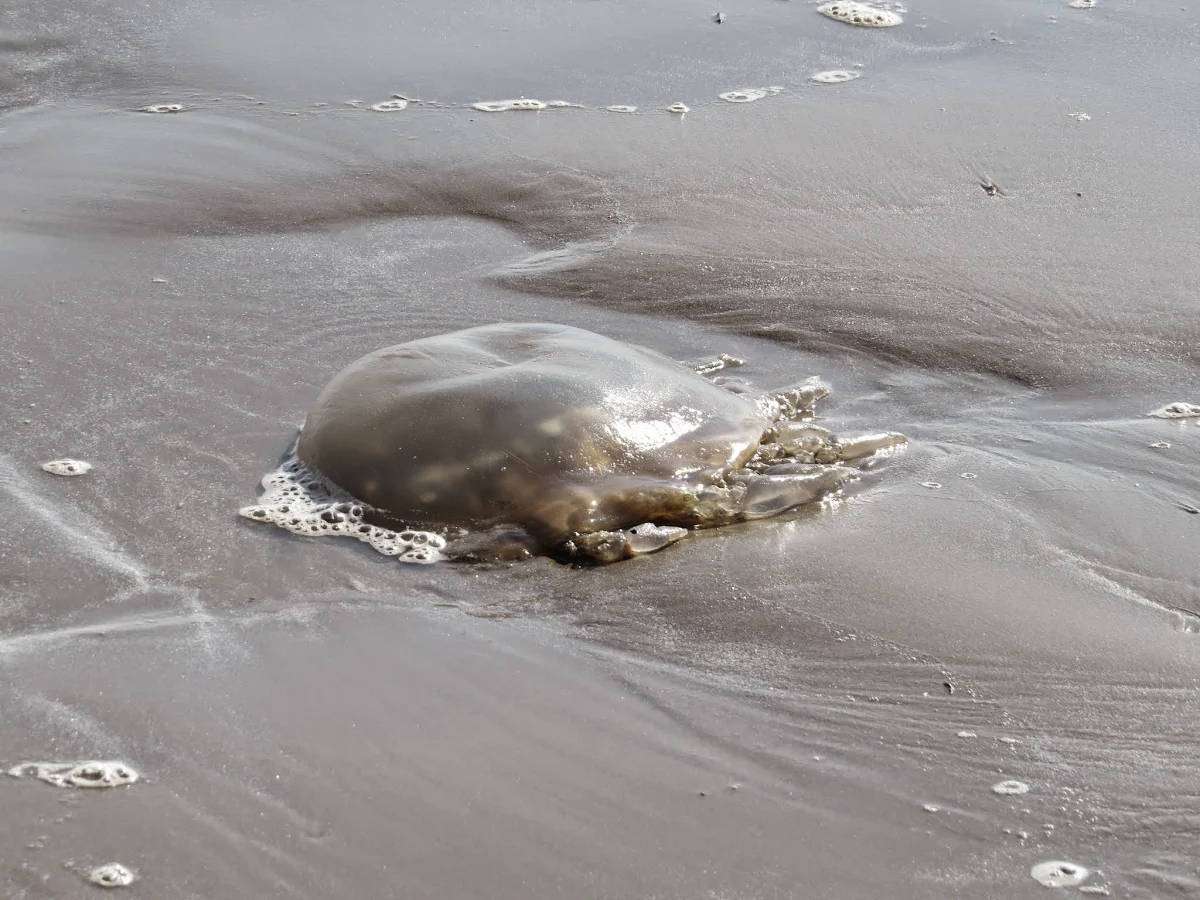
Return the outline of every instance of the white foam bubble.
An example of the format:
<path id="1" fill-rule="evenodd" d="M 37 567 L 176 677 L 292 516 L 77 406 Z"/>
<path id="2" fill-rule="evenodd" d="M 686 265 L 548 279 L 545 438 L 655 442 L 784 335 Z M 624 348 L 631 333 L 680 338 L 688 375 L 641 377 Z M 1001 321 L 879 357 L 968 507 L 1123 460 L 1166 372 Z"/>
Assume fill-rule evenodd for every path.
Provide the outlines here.
<path id="1" fill-rule="evenodd" d="M 265 522 L 304 537 L 346 536 L 368 544 L 381 554 L 395 557 L 404 563 L 429 564 L 444 558 L 445 539 L 439 534 L 414 529 L 395 531 L 370 524 L 364 519 L 365 508 L 351 496 L 306 467 L 293 457 L 262 479 L 263 492 L 257 504 L 241 508 L 238 514 L 254 521 Z"/>
<path id="2" fill-rule="evenodd" d="M 892 27 L 900 24 L 904 21 L 901 16 L 894 12 L 851 0 L 836 0 L 817 7 L 817 11 L 827 17 L 849 24 L 866 27 Z"/>
<path id="3" fill-rule="evenodd" d="M 757 101 L 768 95 L 768 89 L 743 89 L 739 90 L 729 91 L 719 94 L 719 98 L 727 102 L 736 103 L 745 103 Z"/>
<path id="4" fill-rule="evenodd" d="M 178 113 L 184 111 L 184 105 L 176 103 L 168 103 L 164 104 L 154 104 L 141 108 L 139 111 L 158 114 L 171 113 Z"/>
<path id="5" fill-rule="evenodd" d="M 1023 782 L 1015 780 L 1006 780 L 995 784 L 991 788 L 993 792 L 999 795 L 1022 795 L 1028 793 L 1030 786 Z"/>
<path id="6" fill-rule="evenodd" d="M 604 108 L 609 112 L 624 113 L 633 113 L 637 111 L 637 107 L 629 105 L 611 105 Z"/>
<path id="7" fill-rule="evenodd" d="M 74 762 L 23 762 L 8 770 L 9 775 L 15 777 L 32 776 L 55 786 L 98 789 L 130 785 L 139 780 L 139 774 L 128 764 L 115 760 L 103 761 L 90 760 Z"/>
<path id="8" fill-rule="evenodd" d="M 63 458 L 42 463 L 41 467 L 46 473 L 67 477 L 85 475 L 93 468 L 91 464 L 85 461 L 68 458 Z"/>
<path id="9" fill-rule="evenodd" d="M 967 739 L 972 739 L 977 737 L 977 733 L 973 731 L 967 730 L 963 730 L 958 732 L 957 733 L 957 737 Z"/>
<path id="10" fill-rule="evenodd" d="M 942 487 L 941 483 L 930 481 L 926 482 L 921 482 L 920 485 L 921 486 L 928 489 L 939 489 Z"/>
<path id="11" fill-rule="evenodd" d="M 104 888 L 126 887 L 133 883 L 137 877 L 136 873 L 120 863 L 111 862 L 92 869 L 87 876 L 90 882 Z"/>
<path id="12" fill-rule="evenodd" d="M 960 475 L 961 478 L 969 480 L 975 479 L 978 477 L 976 473 L 969 472 L 965 472 Z"/>
<path id="13" fill-rule="evenodd" d="M 1171 445 L 1170 442 L 1160 441 L 1146 445 L 1151 449 L 1157 449 L 1161 450 L 1166 449 L 1170 449 Z"/>
<path id="14" fill-rule="evenodd" d="M 33 487 L 10 458 L 0 452 L 0 492 L 20 503 L 27 514 L 40 519 L 68 541 L 74 551 L 125 576 L 142 588 L 148 586 L 148 575 L 138 561 L 115 548 L 115 540 L 105 532 L 100 523 L 89 520 L 79 511 L 60 512 L 55 505 L 47 502 Z"/>
<path id="15" fill-rule="evenodd" d="M 551 108 L 560 108 L 577 107 L 581 104 L 576 104 L 563 100 L 553 100 L 546 105 Z"/>
<path id="16" fill-rule="evenodd" d="M 1080 111 L 1080 112 L 1067 113 L 1068 117 L 1080 122 L 1090 121 L 1092 117 L 1088 114 Z"/>
<path id="17" fill-rule="evenodd" d="M 401 111 L 407 108 L 409 100 L 402 98 L 394 98 L 389 100 L 373 104 L 370 109 L 379 112 L 384 112 Z"/>
<path id="18" fill-rule="evenodd" d="M 667 107 L 667 111 L 681 115 L 685 114 L 690 111 L 689 107 L 680 102 L 676 102 Z"/>
<path id="19" fill-rule="evenodd" d="M 709 375 L 730 368 L 737 368 L 745 365 L 745 360 L 721 352 L 716 358 L 694 363 L 692 367 L 698 374 Z"/>
<path id="20" fill-rule="evenodd" d="M 816 73 L 810 76 L 810 80 L 822 84 L 839 84 L 860 78 L 862 73 L 845 70 L 829 70 Z"/>
<path id="21" fill-rule="evenodd" d="M 493 101 L 483 101 L 472 104 L 474 109 L 485 112 L 528 111 L 535 111 L 547 108 L 548 104 L 540 100 L 523 98 L 509 100 Z"/>
<path id="22" fill-rule="evenodd" d="M 1081 884 L 1090 874 L 1088 870 L 1082 866 L 1068 861 L 1056 860 L 1050 860 L 1034 865 L 1030 871 L 1030 875 L 1043 886 L 1055 888 L 1060 887 L 1072 887 Z"/>
<path id="23" fill-rule="evenodd" d="M 1168 419 L 1178 419 L 1196 417 L 1200 417 L 1200 405 L 1184 402 L 1173 402 L 1147 414 L 1152 417 Z"/>
<path id="24" fill-rule="evenodd" d="M 1068 4 L 1069 7 L 1079 9 L 1087 9 L 1095 7 L 1096 3 L 1096 0 L 1072 0 Z"/>

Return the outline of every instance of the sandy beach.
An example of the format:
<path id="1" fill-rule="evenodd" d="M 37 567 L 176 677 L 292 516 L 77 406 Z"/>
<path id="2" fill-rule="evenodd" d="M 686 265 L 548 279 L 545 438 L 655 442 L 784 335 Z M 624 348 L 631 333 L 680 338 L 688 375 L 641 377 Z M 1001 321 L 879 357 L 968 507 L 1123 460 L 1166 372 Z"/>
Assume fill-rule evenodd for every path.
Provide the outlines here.
<path id="1" fill-rule="evenodd" d="M 1200 419 L 1148 416 L 1170 402 L 1200 403 L 1199 224 L 1189 178 L 1200 162 L 1200 31 L 1188 9 L 1117 0 L 1082 9 L 1058 2 L 910 3 L 896 28 L 848 27 L 795 0 L 739 0 L 724 7 L 604 0 L 488 6 L 154 2 L 141 8 L 21 0 L 0 12 L 0 492 L 9 525 L 0 541 L 0 766 L 118 759 L 138 771 L 137 783 L 98 791 L 51 785 L 29 775 L 0 779 L 0 896 L 88 897 L 94 867 L 117 861 L 137 875 L 121 897 L 673 898 L 1045 897 L 1033 868 L 1061 860 L 1086 873 L 1063 891 L 1129 898 L 1200 897 L 1195 774 L 1200 763 Z M 561 322 L 692 361 L 729 353 L 748 361 L 739 373 L 765 389 L 819 374 L 833 387 L 819 421 L 838 432 L 901 431 L 912 443 L 844 503 L 697 533 L 658 554 L 592 570 L 554 563 L 399 565 L 352 541 L 303 539 L 239 519 L 333 374 L 375 348 L 493 322 Z M 472 104 L 524 97 L 573 105 L 489 113 Z M 41 463 L 70 456 L 94 467 L 80 478 L 46 474 Z M 810 80 L 827 69 L 861 75 L 834 85 Z M 726 91 L 764 92 L 750 103 L 720 100 Z"/>

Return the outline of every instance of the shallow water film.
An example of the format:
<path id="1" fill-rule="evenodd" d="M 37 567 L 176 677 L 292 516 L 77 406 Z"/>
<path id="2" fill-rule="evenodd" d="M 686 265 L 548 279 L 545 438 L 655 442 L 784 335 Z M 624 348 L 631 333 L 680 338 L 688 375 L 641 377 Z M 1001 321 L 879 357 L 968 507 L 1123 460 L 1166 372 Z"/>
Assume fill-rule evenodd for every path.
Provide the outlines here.
<path id="1" fill-rule="evenodd" d="M 0 355 L 0 493 L 9 521 L 0 545 L 0 843 L 0 896 L 22 898 L 86 896 L 528 898 L 1009 898 L 1081 893 L 1127 898 L 1200 897 L 1195 773 L 1200 767 L 1200 333 L 1196 211 L 1187 175 L 1200 165 L 1198 33 L 1191 8 L 1129 0 L 827 3 L 739 0 L 719 9 L 672 0 L 530 0 L 501 4 L 16 0 L 0 8 Z M 319 478 L 288 451 L 298 434 L 319 435 L 323 391 L 377 350 L 522 321 L 590 332 L 582 363 L 540 373 L 555 390 L 500 389 L 510 365 L 492 369 L 459 420 L 395 392 L 414 412 L 380 418 L 381 433 L 424 459 L 367 504 L 368 439 L 337 443 Z M 854 471 L 854 482 L 759 521 L 668 524 L 661 492 L 613 488 L 613 477 L 721 488 L 790 465 Z M 287 495 L 326 527 L 368 526 L 361 542 L 308 540 L 236 514 Z M 807 419 L 758 409 L 811 374 L 832 388 Z M 603 426 L 665 421 L 673 440 L 604 444 Z M 493 446 L 545 467 L 531 482 L 479 460 Z M 802 446 L 814 425 L 840 437 L 834 462 Z M 814 461 L 759 456 L 789 439 Z M 577 525 L 616 496 L 635 507 Z M 910 439 L 902 453 L 869 448 L 887 433 Z M 645 397 L 631 418 L 602 405 Z M 595 361 L 608 347 L 628 378 Z"/>

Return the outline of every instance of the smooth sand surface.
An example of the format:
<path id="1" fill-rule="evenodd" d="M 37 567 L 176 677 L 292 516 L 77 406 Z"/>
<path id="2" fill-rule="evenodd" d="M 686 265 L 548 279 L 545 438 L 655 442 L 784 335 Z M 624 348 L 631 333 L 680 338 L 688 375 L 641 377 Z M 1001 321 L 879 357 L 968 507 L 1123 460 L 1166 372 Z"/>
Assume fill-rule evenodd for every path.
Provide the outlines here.
<path id="1" fill-rule="evenodd" d="M 8 5 L 0 20 L 0 409 L 0 491 L 7 524 L 0 550 L 0 763 L 122 758 L 144 778 L 114 791 L 69 791 L 25 778 L 0 780 L 0 886 L 12 898 L 85 896 L 90 867 L 115 860 L 139 872 L 127 896 L 642 898 L 1042 897 L 1030 867 L 1063 858 L 1092 870 L 1086 885 L 1134 898 L 1200 895 L 1196 850 L 1200 637 L 1200 425 L 1144 416 L 1171 400 L 1199 403 L 1197 218 L 1187 175 L 1197 168 L 1195 23 L 1179 8 L 1105 0 L 1089 11 L 1046 2 L 914 4 L 896 29 L 852 29 L 793 1 L 730 4 L 722 25 L 687 3 L 577 2 L 475 8 L 301 4 Z M 364 352 L 419 337 L 496 321 L 560 321 L 692 360 L 729 352 L 750 361 L 742 373 L 766 388 L 820 373 L 834 386 L 820 413 L 834 431 L 903 431 L 913 444 L 848 503 L 779 520 L 700 533 L 655 556 L 587 572 L 555 565 L 401 567 L 347 541 L 299 539 L 236 519 L 330 377 Z M 477 113 L 470 103 L 524 96 L 584 105 L 532 113 Z M 95 465 L 85 477 L 56 478 L 39 465 L 68 455 Z M 863 77 L 839 86 L 810 83 L 811 73 L 861 64 Z M 783 86 L 752 104 L 723 103 L 721 90 Z M 392 114 L 361 108 L 397 93 L 426 100 Z M 990 786 L 1010 778 L 1030 784 L 1029 794 L 1000 797 Z M 177 115 L 135 112 L 168 101 L 187 107 Z"/>

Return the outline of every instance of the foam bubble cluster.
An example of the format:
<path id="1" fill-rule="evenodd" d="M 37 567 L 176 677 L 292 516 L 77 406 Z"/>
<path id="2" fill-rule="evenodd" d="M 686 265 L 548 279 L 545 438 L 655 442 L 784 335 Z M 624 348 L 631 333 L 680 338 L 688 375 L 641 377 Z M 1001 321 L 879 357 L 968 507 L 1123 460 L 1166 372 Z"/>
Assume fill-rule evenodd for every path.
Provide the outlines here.
<path id="1" fill-rule="evenodd" d="M 523 98 L 509 100 L 493 101 L 483 101 L 472 104 L 474 109 L 484 112 L 529 111 L 535 111 L 547 108 L 548 104 L 540 100 Z"/>
<path id="2" fill-rule="evenodd" d="M 623 113 L 633 113 L 637 111 L 637 107 L 629 105 L 611 105 L 606 107 L 606 110 L 610 112 Z"/>
<path id="3" fill-rule="evenodd" d="M 1072 0 L 1068 5 L 1069 7 L 1079 9 L 1087 9 L 1095 7 L 1096 3 L 1096 0 Z"/>
<path id="4" fill-rule="evenodd" d="M 1059 860 L 1051 860 L 1034 865 L 1030 871 L 1030 875 L 1043 886 L 1055 888 L 1060 887 L 1073 887 L 1082 883 L 1090 874 L 1088 870 L 1082 866 L 1071 862 Z"/>
<path id="5" fill-rule="evenodd" d="M 183 112 L 184 108 L 182 104 L 174 103 L 168 103 L 166 104 L 154 104 L 141 108 L 139 111 L 158 114 Z"/>
<path id="6" fill-rule="evenodd" d="M 1006 780 L 993 785 L 992 788 L 993 792 L 999 795 L 1022 795 L 1027 793 L 1030 789 L 1029 785 L 1023 782 L 1016 780 Z"/>
<path id="7" fill-rule="evenodd" d="M 1200 405 L 1183 402 L 1173 402 L 1149 413 L 1148 416 L 1167 419 L 1178 419 L 1200 417 Z"/>
<path id="8" fill-rule="evenodd" d="M 111 862 L 92 869 L 87 876 L 90 882 L 104 888 L 127 887 L 136 880 L 136 874 L 131 870 L 118 862 Z"/>
<path id="9" fill-rule="evenodd" d="M 902 17 L 896 13 L 851 0 L 837 0 L 817 7 L 818 12 L 830 18 L 849 24 L 866 27 L 891 27 L 903 23 Z"/>
<path id="10" fill-rule="evenodd" d="M 681 115 L 685 114 L 690 111 L 689 107 L 680 102 L 676 102 L 667 107 L 667 111 Z"/>
<path id="11" fill-rule="evenodd" d="M 262 479 L 263 492 L 257 504 L 241 508 L 238 514 L 251 520 L 268 523 L 304 537 L 347 536 L 368 544 L 381 554 L 396 557 L 404 563 L 427 564 L 442 560 L 446 541 L 440 534 L 417 530 L 396 531 L 370 524 L 364 518 L 366 510 L 357 500 L 305 466 L 298 459 L 292 458 Z"/>
<path id="12" fill-rule="evenodd" d="M 408 100 L 403 98 L 395 98 L 388 100 L 373 104 L 370 109 L 379 112 L 385 112 L 400 111 L 405 110 L 408 104 Z"/>
<path id="13" fill-rule="evenodd" d="M 134 784 L 139 778 L 138 772 L 122 761 L 90 761 L 58 763 L 48 762 L 23 762 L 9 769 L 8 774 L 14 777 L 32 776 L 53 785 L 60 787 L 93 788 L 108 788 Z"/>
<path id="14" fill-rule="evenodd" d="M 41 466 L 42 470 L 51 474 L 67 477 L 84 475 L 93 468 L 91 464 L 85 461 L 67 458 L 45 462 Z"/>
<path id="15" fill-rule="evenodd" d="M 860 78 L 862 73 L 845 70 L 830 70 L 816 73 L 810 76 L 810 80 L 822 84 L 839 84 Z"/>
<path id="16" fill-rule="evenodd" d="M 724 92 L 718 95 L 723 101 L 734 103 L 745 103 L 757 101 L 767 96 L 768 92 L 766 89 L 744 89 Z"/>

